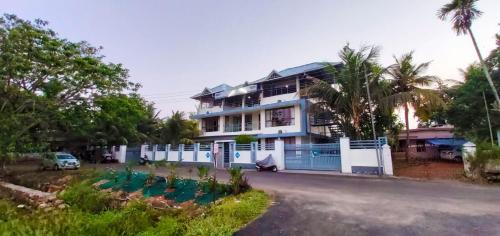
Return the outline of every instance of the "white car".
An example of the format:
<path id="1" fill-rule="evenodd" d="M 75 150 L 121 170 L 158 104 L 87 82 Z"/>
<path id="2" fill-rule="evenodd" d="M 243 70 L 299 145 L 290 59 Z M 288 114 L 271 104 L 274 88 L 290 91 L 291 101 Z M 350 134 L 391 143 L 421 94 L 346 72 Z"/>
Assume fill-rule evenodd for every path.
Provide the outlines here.
<path id="1" fill-rule="evenodd" d="M 440 157 L 441 159 L 452 160 L 457 162 L 461 162 L 462 160 L 462 148 L 460 147 L 456 147 L 456 148 L 445 150 L 441 150 L 440 153 Z"/>
<path id="2" fill-rule="evenodd" d="M 56 170 L 63 169 L 78 169 L 80 166 L 80 162 L 77 158 L 72 155 L 68 153 L 61 152 L 57 152 L 55 153 L 49 154 L 42 158 L 42 169 L 52 169 Z"/>

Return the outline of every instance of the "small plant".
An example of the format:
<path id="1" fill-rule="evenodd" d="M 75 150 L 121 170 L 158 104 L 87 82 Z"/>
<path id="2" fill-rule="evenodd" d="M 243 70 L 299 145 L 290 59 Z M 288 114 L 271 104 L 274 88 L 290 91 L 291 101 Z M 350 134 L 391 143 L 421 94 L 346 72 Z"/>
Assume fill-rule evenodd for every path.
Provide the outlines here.
<path id="1" fill-rule="evenodd" d="M 228 172 L 230 176 L 230 184 L 232 193 L 236 195 L 246 191 L 246 190 L 250 189 L 250 186 L 246 177 L 244 177 L 244 173 L 242 171 L 241 167 L 233 167 L 228 169 Z"/>
<path id="2" fill-rule="evenodd" d="M 254 137 L 249 135 L 241 134 L 243 135 L 239 135 L 235 137 L 235 142 L 238 144 L 250 144 L 251 142 L 255 142 L 258 140 Z"/>
<path id="3" fill-rule="evenodd" d="M 176 174 L 177 165 L 179 164 L 175 163 L 169 163 L 168 165 L 169 173 L 167 177 L 167 184 L 168 188 L 175 188 L 175 185 L 178 179 L 177 172 Z"/>
<path id="4" fill-rule="evenodd" d="M 116 185 L 117 182 L 118 183 L 119 180 L 117 171 L 113 169 L 112 169 L 110 170 L 109 171 L 110 177 Z"/>
<path id="5" fill-rule="evenodd" d="M 209 168 L 206 166 L 199 166 L 197 167 L 198 171 L 198 176 L 200 180 L 203 180 L 207 178 L 208 176 Z"/>
<path id="6" fill-rule="evenodd" d="M 131 181 L 133 174 L 134 170 L 133 169 L 133 165 L 130 161 L 126 166 L 125 169 L 126 175 L 126 179 L 127 181 Z"/>
<path id="7" fill-rule="evenodd" d="M 146 186 L 150 186 L 153 185 L 154 182 L 156 178 L 156 174 L 155 167 L 154 165 L 149 165 L 148 167 L 149 169 L 148 174 L 146 178 L 145 183 Z"/>

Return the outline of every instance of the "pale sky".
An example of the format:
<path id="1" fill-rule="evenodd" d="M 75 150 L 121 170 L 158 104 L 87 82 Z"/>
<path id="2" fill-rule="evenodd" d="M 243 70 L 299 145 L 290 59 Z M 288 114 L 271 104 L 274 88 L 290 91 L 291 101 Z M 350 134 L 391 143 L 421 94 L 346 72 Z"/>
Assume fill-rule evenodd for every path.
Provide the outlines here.
<path id="1" fill-rule="evenodd" d="M 130 80 L 141 83 L 143 87 L 140 91 L 146 98 L 155 102 L 162 115 L 169 115 L 171 110 L 195 111 L 195 101 L 188 98 L 206 87 L 211 87 L 223 83 L 234 85 L 266 76 L 273 69 L 278 70 L 317 61 L 338 61 L 338 52 L 347 41 L 354 47 L 373 44 L 383 47 L 380 62 L 385 66 L 393 63 L 392 56 L 415 50 L 416 62 L 432 61 L 428 74 L 436 75 L 444 79 L 461 79 L 458 69 L 463 68 L 477 59 L 469 37 L 457 36 L 451 29 L 451 23 L 440 21 L 436 16 L 436 11 L 450 0 L 320 0 L 316 1 L 296 0 L 192 0 L 165 1 L 85 0 L 78 1 L 60 0 L 45 1 L 35 0 L 0 0 L 0 12 L 15 14 L 22 18 L 31 20 L 38 18 L 49 21 L 50 27 L 62 37 L 75 41 L 85 40 L 96 46 L 102 46 L 107 61 L 124 64 L 130 71 Z M 500 32 L 500 0 L 480 0 L 477 7 L 485 13 L 472 26 L 484 56 L 495 47 L 495 33 Z"/>

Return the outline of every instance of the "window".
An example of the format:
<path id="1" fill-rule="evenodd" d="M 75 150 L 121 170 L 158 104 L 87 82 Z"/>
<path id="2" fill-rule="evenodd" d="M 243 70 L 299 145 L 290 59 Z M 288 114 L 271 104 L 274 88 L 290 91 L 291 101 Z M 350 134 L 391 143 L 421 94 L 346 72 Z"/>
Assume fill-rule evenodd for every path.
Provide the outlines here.
<path id="1" fill-rule="evenodd" d="M 219 117 L 209 117 L 211 118 L 206 118 L 202 119 L 202 131 L 205 132 L 214 132 L 219 130 Z"/>
<path id="2" fill-rule="evenodd" d="M 252 120 L 252 114 L 246 114 L 245 117 L 245 131 L 249 131 L 253 130 L 252 123 L 253 125 Z"/>
<path id="3" fill-rule="evenodd" d="M 294 107 L 288 107 L 286 108 L 282 108 L 267 110 L 265 111 L 266 127 L 288 126 L 293 125 L 294 125 Z"/>

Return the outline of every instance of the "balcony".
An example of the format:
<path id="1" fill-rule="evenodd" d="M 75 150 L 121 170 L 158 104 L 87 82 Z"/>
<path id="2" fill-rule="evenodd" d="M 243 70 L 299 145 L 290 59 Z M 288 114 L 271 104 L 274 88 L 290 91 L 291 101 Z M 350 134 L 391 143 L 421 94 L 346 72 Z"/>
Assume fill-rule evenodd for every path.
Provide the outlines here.
<path id="1" fill-rule="evenodd" d="M 286 126 L 290 126 L 295 124 L 295 119 L 293 118 L 279 118 L 281 119 L 266 120 L 266 127 L 273 127 Z"/>
<path id="2" fill-rule="evenodd" d="M 242 131 L 242 129 L 241 124 L 236 123 L 234 124 L 226 124 L 224 128 L 224 132 L 238 132 Z"/>

